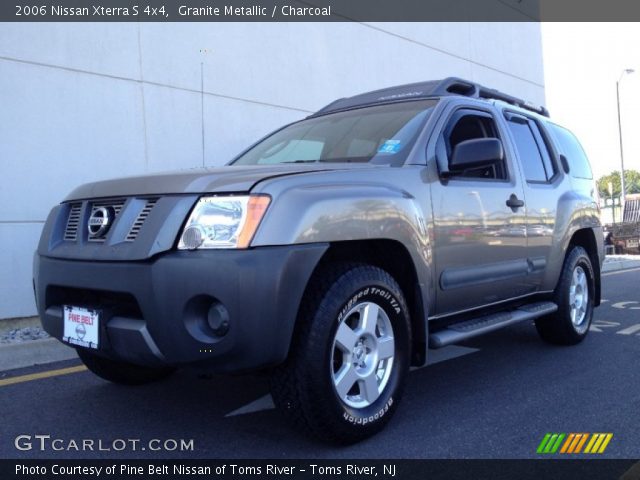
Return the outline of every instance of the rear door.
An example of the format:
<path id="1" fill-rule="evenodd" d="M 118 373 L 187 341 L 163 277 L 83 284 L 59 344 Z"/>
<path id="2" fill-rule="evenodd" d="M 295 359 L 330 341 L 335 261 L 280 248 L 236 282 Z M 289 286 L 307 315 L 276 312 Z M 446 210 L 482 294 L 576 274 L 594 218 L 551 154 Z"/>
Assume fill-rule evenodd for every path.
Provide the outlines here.
<path id="1" fill-rule="evenodd" d="M 513 208 L 506 204 L 510 199 L 525 200 L 519 169 L 502 122 L 497 119 L 498 112 L 492 108 L 472 107 L 453 107 L 443 117 L 438 134 L 429 141 L 428 155 L 432 177 L 431 190 L 434 224 L 433 229 L 434 261 L 437 284 L 435 316 L 445 315 L 502 301 L 529 293 L 531 289 L 526 277 L 528 273 L 525 205 Z M 451 172 L 445 177 L 442 172 L 450 169 L 448 164 L 453 148 L 460 142 L 476 138 L 498 138 L 503 142 L 505 158 L 493 167 L 460 172 Z"/>
<path id="2" fill-rule="evenodd" d="M 570 182 L 562 173 L 552 149 L 550 139 L 543 125 L 534 118 L 505 109 L 504 116 L 508 129 L 514 144 L 521 169 L 527 208 L 527 250 L 530 264 L 534 267 L 527 280 L 532 290 L 548 290 L 550 287 L 545 280 L 550 263 L 554 263 L 557 271 L 564 258 L 553 258 L 554 235 L 561 239 L 564 232 L 556 232 L 558 209 L 562 192 L 570 190 L 569 186 L 562 187 L 562 182 Z"/>

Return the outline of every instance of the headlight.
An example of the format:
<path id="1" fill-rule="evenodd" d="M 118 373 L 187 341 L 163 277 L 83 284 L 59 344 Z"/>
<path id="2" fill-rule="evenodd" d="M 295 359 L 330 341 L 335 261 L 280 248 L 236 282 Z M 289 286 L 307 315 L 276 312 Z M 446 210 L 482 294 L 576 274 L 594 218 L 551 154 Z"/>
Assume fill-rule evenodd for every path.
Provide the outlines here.
<path id="1" fill-rule="evenodd" d="M 184 250 L 222 248 L 247 248 L 251 241 L 270 202 L 270 197 L 265 195 L 249 195 L 245 196 L 211 196 L 200 198 L 190 215 L 181 234 L 178 249 Z"/>

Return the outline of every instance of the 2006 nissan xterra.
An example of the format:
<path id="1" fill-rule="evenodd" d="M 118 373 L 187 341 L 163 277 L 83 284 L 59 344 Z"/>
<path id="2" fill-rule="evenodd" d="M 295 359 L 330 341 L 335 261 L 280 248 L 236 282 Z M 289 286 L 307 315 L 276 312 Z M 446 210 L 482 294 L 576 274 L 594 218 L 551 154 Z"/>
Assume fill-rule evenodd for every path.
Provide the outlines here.
<path id="1" fill-rule="evenodd" d="M 47 333 L 75 347 L 84 364 L 98 376 L 122 384 L 140 384 L 168 376 L 176 367 L 197 366 L 220 372 L 268 371 L 272 377 L 272 394 L 277 406 L 304 430 L 329 441 L 354 442 L 380 431 L 397 408 L 410 365 L 425 365 L 428 352 L 518 322 L 533 320 L 542 339 L 557 344 L 577 344 L 588 334 L 594 308 L 599 305 L 603 240 L 594 182 L 587 158 L 573 133 L 550 121 L 546 109 L 466 80 L 450 78 L 384 89 L 338 100 L 305 119 L 284 127 L 251 146 L 227 166 L 98 182 L 79 187 L 49 214 L 34 261 L 34 284 L 39 313 Z"/>

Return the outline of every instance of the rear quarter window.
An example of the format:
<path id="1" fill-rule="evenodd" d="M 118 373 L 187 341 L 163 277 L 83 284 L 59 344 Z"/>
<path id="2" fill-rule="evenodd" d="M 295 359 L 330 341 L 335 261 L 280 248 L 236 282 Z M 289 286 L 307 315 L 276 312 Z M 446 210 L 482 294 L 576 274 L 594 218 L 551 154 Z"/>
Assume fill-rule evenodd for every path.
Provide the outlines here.
<path id="1" fill-rule="evenodd" d="M 593 175 L 589 162 L 583 148 L 573 133 L 566 129 L 557 125 L 550 123 L 546 123 L 548 129 L 554 138 L 559 149 L 559 153 L 565 157 L 568 163 L 570 171 L 570 175 L 577 178 L 592 179 Z"/>

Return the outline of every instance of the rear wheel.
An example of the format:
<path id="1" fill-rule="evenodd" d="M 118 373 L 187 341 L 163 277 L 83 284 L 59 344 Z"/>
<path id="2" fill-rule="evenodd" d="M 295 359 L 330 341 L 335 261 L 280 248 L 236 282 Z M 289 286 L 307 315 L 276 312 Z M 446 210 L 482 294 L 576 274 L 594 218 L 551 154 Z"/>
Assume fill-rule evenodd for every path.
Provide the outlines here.
<path id="1" fill-rule="evenodd" d="M 540 335 L 544 340 L 554 344 L 573 345 L 582 341 L 587 334 L 592 320 L 594 308 L 594 273 L 590 258 L 585 249 L 579 246 L 574 246 L 569 252 L 565 260 L 559 282 L 555 292 L 555 301 L 558 306 L 558 310 L 555 314 L 536 320 L 536 327 Z"/>
<path id="2" fill-rule="evenodd" d="M 304 300 L 297 330 L 287 362 L 273 373 L 272 392 L 276 405 L 301 429 L 323 440 L 340 443 L 354 443 L 375 434 L 385 426 L 398 404 L 409 365 L 411 343 L 408 310 L 399 285 L 388 273 L 378 267 L 356 264 L 338 264 L 320 273 L 310 286 Z"/>
<path id="3" fill-rule="evenodd" d="M 76 348 L 78 355 L 86 367 L 94 374 L 108 381 L 119 384 L 126 385 L 141 385 L 164 379 L 173 373 L 175 369 L 169 368 L 156 368 L 140 366 L 126 362 L 118 361 L 99 356 L 84 348 Z"/>

